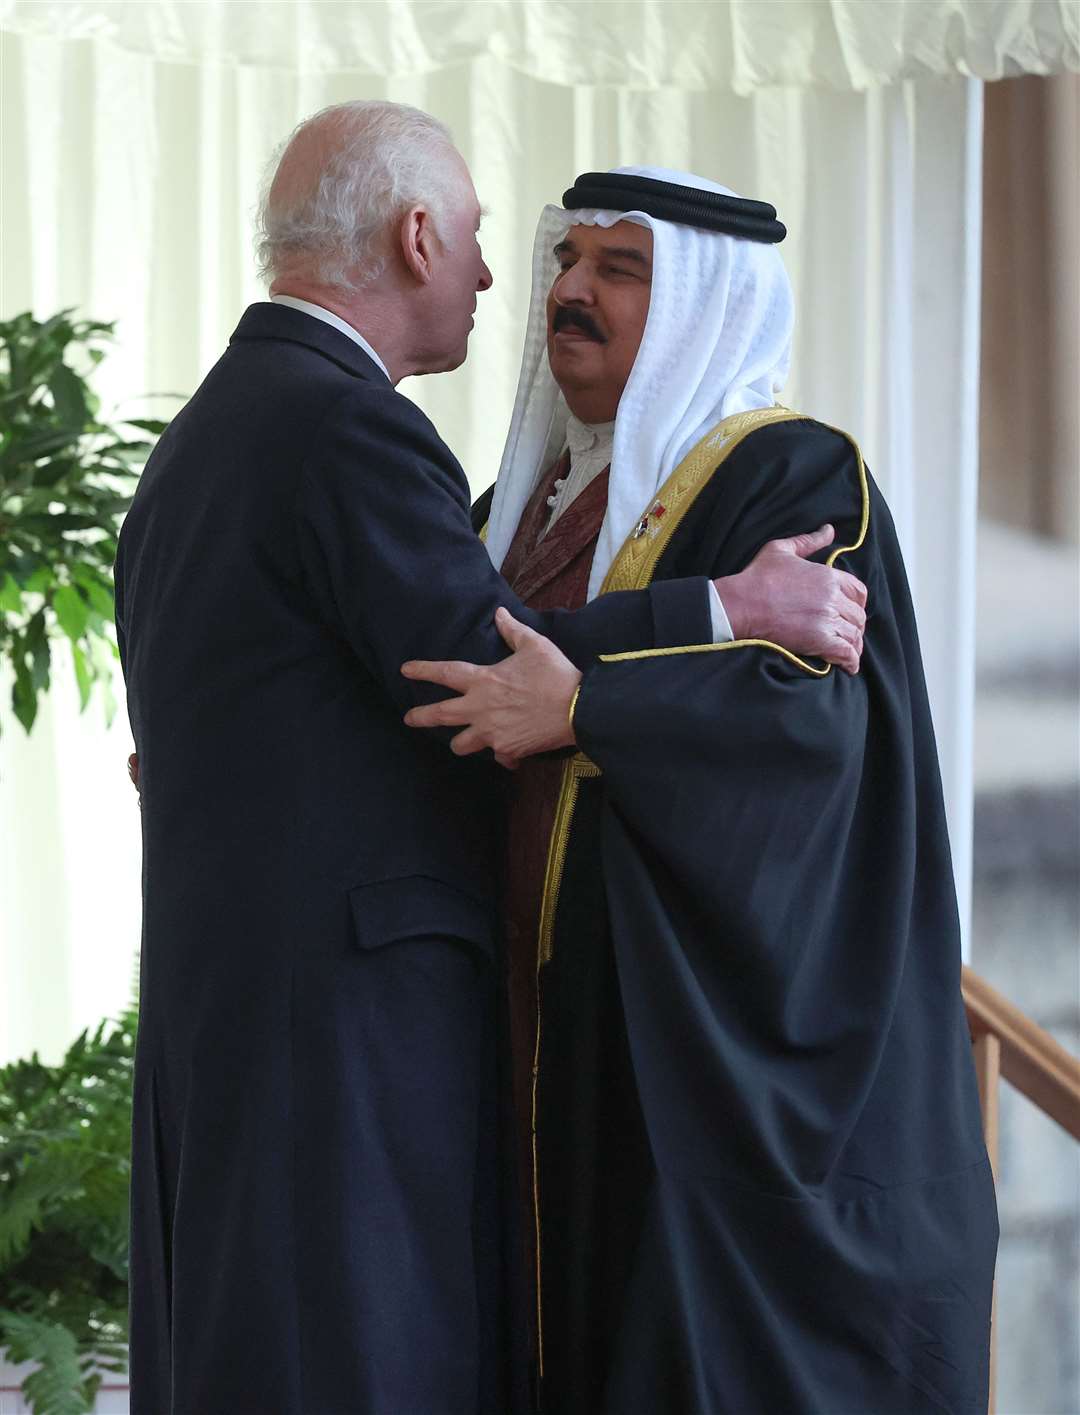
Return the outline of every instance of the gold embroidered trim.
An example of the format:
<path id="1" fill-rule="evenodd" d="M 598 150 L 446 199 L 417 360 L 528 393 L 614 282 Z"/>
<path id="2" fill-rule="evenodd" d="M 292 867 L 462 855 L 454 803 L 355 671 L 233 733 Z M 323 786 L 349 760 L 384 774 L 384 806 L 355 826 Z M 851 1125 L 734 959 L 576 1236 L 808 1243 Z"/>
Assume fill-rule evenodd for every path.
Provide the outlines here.
<path id="1" fill-rule="evenodd" d="M 574 691 L 570 704 L 568 714 L 568 721 L 570 730 L 573 735 L 575 730 L 574 725 L 574 718 L 577 705 L 581 690 L 581 684 L 580 681 Z"/>
<path id="2" fill-rule="evenodd" d="M 488 531 L 489 522 L 486 521 L 479 532 L 479 538 L 482 543 L 486 543 Z"/>
<path id="3" fill-rule="evenodd" d="M 870 501 L 868 479 L 861 449 L 855 439 L 841 429 L 822 424 L 847 441 L 855 453 L 862 500 L 862 508 L 860 528 L 856 541 L 852 545 L 839 547 L 831 552 L 825 563 L 831 568 L 841 555 L 855 551 L 861 547 L 868 531 L 870 514 Z"/>
<path id="4" fill-rule="evenodd" d="M 599 656 L 601 662 L 613 663 L 675 655 L 720 652 L 738 648 L 757 647 L 774 651 L 808 674 L 820 677 L 828 676 L 832 666 L 821 668 L 816 667 L 784 647 L 763 639 L 747 639 L 687 646 L 657 648 Z"/>
<path id="5" fill-rule="evenodd" d="M 649 584 L 656 566 L 686 512 L 716 470 L 745 438 L 762 427 L 803 418 L 803 414 L 778 406 L 734 414 L 723 420 L 690 450 L 645 509 L 642 522 L 647 521 L 658 503 L 664 506 L 664 516 L 643 535 L 632 534 L 624 543 L 608 571 L 601 587 L 601 593 L 645 587 Z"/>
<path id="6" fill-rule="evenodd" d="M 569 838 L 570 827 L 576 804 L 581 780 L 601 776 L 601 769 L 580 752 L 569 759 L 564 766 L 562 779 L 545 872 L 538 933 L 538 970 L 550 960 L 552 953 L 555 909 L 561 884 Z"/>

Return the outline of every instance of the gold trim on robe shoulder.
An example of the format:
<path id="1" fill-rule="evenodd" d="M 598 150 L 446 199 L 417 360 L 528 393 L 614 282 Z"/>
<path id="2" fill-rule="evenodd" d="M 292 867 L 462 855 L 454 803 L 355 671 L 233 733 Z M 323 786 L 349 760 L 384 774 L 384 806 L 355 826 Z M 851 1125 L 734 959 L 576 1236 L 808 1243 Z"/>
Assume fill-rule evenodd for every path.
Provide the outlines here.
<path id="1" fill-rule="evenodd" d="M 769 409 L 753 410 L 733 415 L 723 420 L 693 446 L 644 510 L 641 519 L 616 556 L 603 581 L 600 593 L 647 587 L 663 554 L 686 513 L 717 470 L 746 437 L 763 427 L 804 418 L 803 414 L 778 406 Z M 655 514 L 662 507 L 662 515 Z"/>
<path id="2" fill-rule="evenodd" d="M 783 646 L 757 637 L 723 642 L 628 651 L 600 656 L 600 662 L 619 662 L 682 654 L 723 651 L 741 648 L 756 647 L 776 652 L 802 670 L 816 677 L 827 677 L 831 672 L 831 665 L 816 667 Z M 870 502 L 867 475 L 861 450 L 853 438 L 842 430 L 829 427 L 850 443 L 856 456 L 862 503 L 860 526 L 856 540 L 850 545 L 837 547 L 829 555 L 825 563 L 832 568 L 840 556 L 858 550 L 864 542 L 869 526 Z M 665 526 L 666 536 L 662 552 L 676 527 Z M 650 563 L 650 574 L 660 558 L 658 554 Z M 575 707 L 580 688 L 580 684 L 573 701 Z M 682 514 L 692 504 L 692 500 L 684 506 Z M 788 419 L 780 418 L 773 421 L 784 421 Z M 701 442 L 691 456 L 701 447 Z"/>

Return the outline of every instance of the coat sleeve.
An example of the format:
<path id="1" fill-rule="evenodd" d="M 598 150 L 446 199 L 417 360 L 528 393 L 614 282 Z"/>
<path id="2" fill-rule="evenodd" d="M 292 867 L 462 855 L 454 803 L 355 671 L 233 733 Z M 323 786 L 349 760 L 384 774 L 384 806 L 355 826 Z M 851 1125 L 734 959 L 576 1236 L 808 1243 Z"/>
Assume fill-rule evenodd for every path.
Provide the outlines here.
<path id="1" fill-rule="evenodd" d="M 508 652 L 494 624 L 495 609 L 502 604 L 518 619 L 552 639 L 581 668 L 603 652 L 695 641 L 709 634 L 708 589 L 704 576 L 668 582 L 646 590 L 604 597 L 577 611 L 531 612 L 510 592 L 472 529 L 465 475 L 424 415 L 400 395 L 358 387 L 335 406 L 321 428 L 303 470 L 296 508 L 298 547 L 306 579 L 322 611 L 402 709 L 445 696 L 444 689 L 405 680 L 399 670 L 403 661 L 414 658 L 496 662 Z"/>
<path id="2" fill-rule="evenodd" d="M 578 743 L 603 773 L 603 869 L 628 1032 L 657 1162 L 793 1194 L 822 1183 L 840 1153 L 874 1077 L 903 971 L 917 851 L 913 741 L 905 658 L 871 529 L 847 563 L 868 584 L 873 602 L 861 672 L 855 678 L 757 641 L 614 656 L 587 670 L 574 716 Z M 852 545 L 870 501 L 849 454 L 835 446 L 777 473 L 764 468 L 731 493 L 747 500 L 746 514 L 731 516 L 718 558 L 733 568 L 766 539 L 831 519 Z"/>

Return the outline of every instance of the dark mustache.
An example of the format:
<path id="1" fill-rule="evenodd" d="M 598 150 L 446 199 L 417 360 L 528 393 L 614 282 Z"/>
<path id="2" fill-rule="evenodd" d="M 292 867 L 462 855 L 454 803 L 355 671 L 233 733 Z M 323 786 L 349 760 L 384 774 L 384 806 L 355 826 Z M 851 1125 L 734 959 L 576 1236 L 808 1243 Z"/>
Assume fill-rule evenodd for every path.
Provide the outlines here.
<path id="1" fill-rule="evenodd" d="M 600 343 L 606 343 L 606 340 L 593 320 L 587 313 L 572 306 L 558 306 L 555 312 L 553 320 L 553 333 L 557 334 L 566 328 L 575 327 L 579 329 L 591 338 Z"/>

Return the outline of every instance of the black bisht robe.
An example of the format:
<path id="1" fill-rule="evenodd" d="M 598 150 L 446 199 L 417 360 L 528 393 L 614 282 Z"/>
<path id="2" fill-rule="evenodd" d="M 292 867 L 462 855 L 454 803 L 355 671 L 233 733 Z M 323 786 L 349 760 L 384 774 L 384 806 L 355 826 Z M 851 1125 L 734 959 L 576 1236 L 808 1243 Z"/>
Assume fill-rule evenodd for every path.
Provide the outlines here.
<path id="1" fill-rule="evenodd" d="M 835 1415 L 985 1411 L 997 1214 L 961 997 L 958 919 L 937 759 L 910 596 L 890 514 L 850 439 L 813 421 L 780 412 L 729 419 L 687 459 L 610 572 L 607 589 L 689 574 L 739 572 L 766 541 L 834 523 L 840 563 L 868 584 L 869 614 L 861 672 L 855 678 L 759 642 L 615 655 L 587 670 L 574 717 L 581 754 L 567 763 L 540 929 L 535 1201 L 540 1243 L 541 1404 L 546 1415 Z"/>

